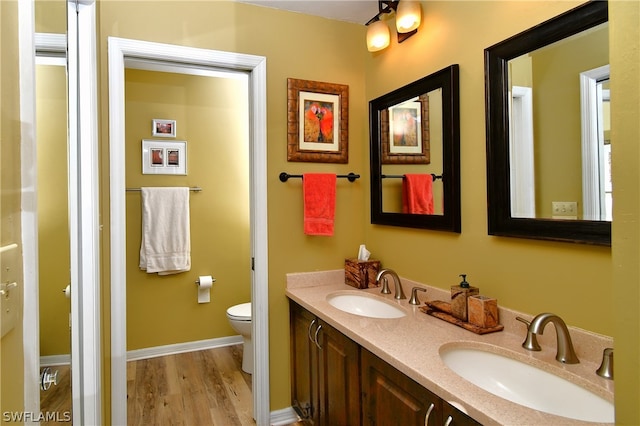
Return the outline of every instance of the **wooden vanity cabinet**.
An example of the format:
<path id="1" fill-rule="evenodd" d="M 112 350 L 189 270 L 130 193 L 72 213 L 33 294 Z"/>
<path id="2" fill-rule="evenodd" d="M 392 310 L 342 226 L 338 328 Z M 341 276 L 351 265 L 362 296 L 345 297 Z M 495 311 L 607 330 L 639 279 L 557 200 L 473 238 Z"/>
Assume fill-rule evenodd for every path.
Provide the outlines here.
<path id="1" fill-rule="evenodd" d="M 290 314 L 292 381 L 292 403 L 301 418 L 312 421 L 314 425 L 343 426 L 375 425 L 382 426 L 396 425 L 437 426 L 476 426 L 480 424 L 381 359 L 295 303 L 290 301 Z"/>
<path id="2" fill-rule="evenodd" d="M 481 424 L 474 419 L 467 415 L 450 404 L 443 400 L 442 402 L 443 404 L 442 412 L 443 420 L 442 424 L 446 426 L 481 426 Z"/>
<path id="3" fill-rule="evenodd" d="M 431 426 L 442 425 L 442 400 L 437 396 L 369 351 L 362 349 L 361 358 L 363 420 L 363 425 L 420 425 Z"/>
<path id="4" fill-rule="evenodd" d="M 312 339 L 311 331 L 317 321 L 316 317 L 296 304 L 290 302 L 290 338 L 291 360 L 292 400 L 293 407 L 301 418 L 310 419 L 317 423 L 319 419 L 318 415 L 319 411 L 318 372 L 318 350 Z"/>
<path id="5" fill-rule="evenodd" d="M 311 419 L 315 425 L 360 425 L 360 346 L 295 303 L 290 304 L 292 379 L 292 396 L 294 408 L 302 418 Z"/>

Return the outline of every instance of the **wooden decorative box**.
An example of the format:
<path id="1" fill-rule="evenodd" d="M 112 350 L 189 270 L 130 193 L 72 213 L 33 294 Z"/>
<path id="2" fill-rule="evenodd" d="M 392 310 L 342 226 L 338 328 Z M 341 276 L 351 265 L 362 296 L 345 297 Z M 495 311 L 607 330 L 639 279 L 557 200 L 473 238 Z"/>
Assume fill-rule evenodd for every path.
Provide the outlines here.
<path id="1" fill-rule="evenodd" d="M 473 295 L 468 298 L 468 322 L 482 328 L 488 328 L 497 326 L 499 322 L 497 300 L 493 298 L 487 297 L 480 295 Z"/>
<path id="2" fill-rule="evenodd" d="M 380 268 L 380 261 L 376 260 L 360 261 L 354 258 L 355 259 L 345 259 L 345 284 L 361 289 L 377 287 L 376 278 Z"/>

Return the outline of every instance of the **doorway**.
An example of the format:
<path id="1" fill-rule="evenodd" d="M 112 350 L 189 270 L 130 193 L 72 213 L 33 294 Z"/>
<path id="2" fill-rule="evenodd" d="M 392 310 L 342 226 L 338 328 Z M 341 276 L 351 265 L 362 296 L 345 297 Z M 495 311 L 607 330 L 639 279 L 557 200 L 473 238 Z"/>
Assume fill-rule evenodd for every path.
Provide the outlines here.
<path id="1" fill-rule="evenodd" d="M 262 57 L 110 37 L 109 42 L 109 112 L 111 249 L 111 307 L 112 423 L 117 424 L 126 424 L 126 311 L 126 248 L 125 182 L 124 169 L 120 166 L 125 163 L 125 124 L 124 101 L 125 69 L 131 62 L 163 64 L 177 68 L 199 68 L 246 72 L 249 77 L 249 143 L 251 250 L 251 269 L 252 331 L 255 351 L 253 385 L 254 417 L 258 426 L 269 424 L 268 301 L 267 267 L 266 160 L 266 59 Z"/>
<path id="2" fill-rule="evenodd" d="M 126 162 L 123 166 L 126 174 L 127 284 L 126 288 L 127 348 L 128 381 L 136 371 L 136 383 L 146 382 L 144 398 L 128 396 L 128 417 L 132 425 L 147 420 L 139 415 L 163 406 L 164 410 L 181 412 L 194 411 L 181 404 L 196 404 L 177 395 L 191 395 L 190 386 L 206 376 L 194 373 L 205 366 L 186 365 L 179 382 L 169 381 L 171 374 L 150 376 L 151 357 L 160 364 L 159 355 L 166 360 L 168 373 L 173 355 L 189 350 L 203 350 L 237 344 L 239 340 L 226 317 L 226 308 L 250 301 L 251 279 L 250 261 L 248 76 L 246 72 L 227 72 L 199 69 L 180 69 L 145 62 L 143 69 L 129 61 L 126 65 L 125 78 Z M 140 269 L 139 255 L 144 224 L 142 209 L 144 203 L 141 187 L 192 187 L 188 200 L 189 215 L 190 270 L 164 275 Z M 219 406 L 199 399 L 200 424 L 213 423 L 205 417 Z M 212 276 L 215 281 L 209 289 L 203 290 L 195 284 L 201 276 Z M 172 132 L 161 134 L 150 124 L 159 122 L 172 124 Z M 176 146 L 184 147 L 173 163 L 167 152 L 174 152 Z M 245 400 L 246 411 L 252 412 L 251 394 L 247 405 Z M 145 150 L 156 153 L 159 159 L 145 154 Z M 207 363 L 207 359 L 194 357 L 193 361 Z M 173 174 L 176 167 L 185 168 L 180 174 Z M 135 368 L 136 363 L 149 368 Z M 151 243 L 154 236 L 146 234 Z"/>

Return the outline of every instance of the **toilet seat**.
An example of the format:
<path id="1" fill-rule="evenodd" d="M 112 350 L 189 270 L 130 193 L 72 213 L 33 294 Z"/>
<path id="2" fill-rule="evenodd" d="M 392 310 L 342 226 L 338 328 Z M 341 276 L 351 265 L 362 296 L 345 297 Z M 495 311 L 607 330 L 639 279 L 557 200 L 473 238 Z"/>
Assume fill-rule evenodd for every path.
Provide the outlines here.
<path id="1" fill-rule="evenodd" d="M 251 321 L 251 314 L 252 316 L 251 308 L 251 302 L 247 302 L 249 303 L 245 303 L 233 306 L 227 309 L 227 317 L 232 320 L 237 321 Z"/>

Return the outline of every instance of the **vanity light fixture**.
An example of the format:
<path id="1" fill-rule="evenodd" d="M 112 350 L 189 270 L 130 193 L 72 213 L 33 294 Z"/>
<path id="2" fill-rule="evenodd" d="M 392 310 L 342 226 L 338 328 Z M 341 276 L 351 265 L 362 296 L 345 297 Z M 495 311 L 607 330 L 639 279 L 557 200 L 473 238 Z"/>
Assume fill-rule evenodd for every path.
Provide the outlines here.
<path id="1" fill-rule="evenodd" d="M 390 45 L 390 31 L 388 26 L 386 22 L 380 20 L 377 16 L 374 22 L 368 25 L 367 34 L 367 47 L 370 52 L 375 52 L 383 49 Z"/>
<path id="2" fill-rule="evenodd" d="M 365 24 L 368 27 L 367 32 L 367 47 L 370 52 L 378 51 L 387 47 L 390 43 L 390 32 L 389 27 L 386 22 L 380 19 L 382 15 L 388 14 L 392 12 L 396 12 L 396 26 L 398 42 L 401 43 L 412 35 L 416 33 L 421 21 L 421 8 L 418 1 L 406 0 L 378 0 L 379 13 Z"/>

